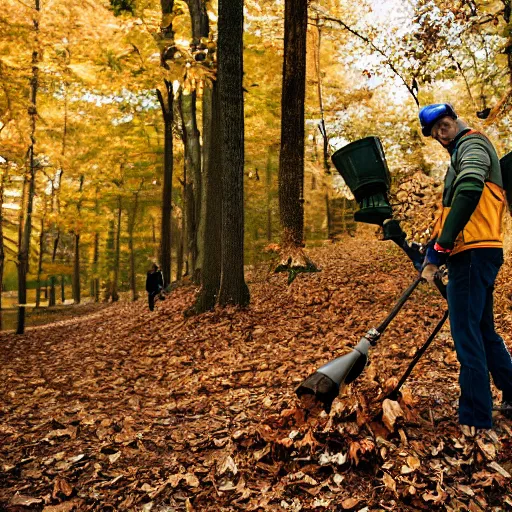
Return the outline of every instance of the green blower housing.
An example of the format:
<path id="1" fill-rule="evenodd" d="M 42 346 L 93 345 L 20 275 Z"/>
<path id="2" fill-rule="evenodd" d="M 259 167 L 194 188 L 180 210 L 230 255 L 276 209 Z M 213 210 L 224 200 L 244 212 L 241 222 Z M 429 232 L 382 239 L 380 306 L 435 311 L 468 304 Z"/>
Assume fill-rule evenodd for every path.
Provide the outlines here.
<path id="1" fill-rule="evenodd" d="M 390 183 L 390 176 L 382 145 L 378 137 L 371 136 L 353 142 L 336 151 L 332 156 L 332 162 L 353 194 L 360 208 L 354 215 L 354 220 L 359 222 L 382 225 L 385 220 L 392 217 L 392 210 L 388 198 Z"/>

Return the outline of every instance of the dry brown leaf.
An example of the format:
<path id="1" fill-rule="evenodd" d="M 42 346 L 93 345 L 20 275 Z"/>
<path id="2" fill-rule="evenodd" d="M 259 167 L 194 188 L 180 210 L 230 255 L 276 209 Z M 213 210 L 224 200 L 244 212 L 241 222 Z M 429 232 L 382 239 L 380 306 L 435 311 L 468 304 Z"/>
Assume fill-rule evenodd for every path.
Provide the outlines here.
<path id="1" fill-rule="evenodd" d="M 76 508 L 78 511 L 81 502 L 73 500 L 74 501 L 65 501 L 59 504 L 55 505 L 45 506 L 42 512 L 72 512 Z"/>
<path id="2" fill-rule="evenodd" d="M 396 493 L 396 482 L 392 476 L 388 473 L 384 471 L 383 478 L 383 482 L 386 488 L 387 488 L 391 490 Z"/>
<path id="3" fill-rule="evenodd" d="M 9 503 L 13 506 L 24 506 L 28 507 L 39 504 L 43 503 L 43 500 L 39 498 L 36 498 L 25 495 L 23 495 L 16 493 L 11 499 Z"/>
<path id="4" fill-rule="evenodd" d="M 382 405 L 383 415 L 383 422 L 389 431 L 392 432 L 394 431 L 396 421 L 403 416 L 403 411 L 398 402 L 389 399 L 385 399 Z"/>
<path id="5" fill-rule="evenodd" d="M 341 505 L 344 510 L 350 510 L 357 506 L 359 504 L 361 500 L 357 498 L 347 498 L 341 502 Z"/>
<path id="6" fill-rule="evenodd" d="M 406 460 L 407 461 L 407 465 L 413 470 L 416 470 L 420 468 L 421 464 L 421 462 L 417 457 L 413 456 L 408 456 Z"/>
<path id="7" fill-rule="evenodd" d="M 73 488 L 65 479 L 61 478 L 56 478 L 53 488 L 52 495 L 54 499 L 58 498 L 60 493 L 66 497 L 70 497 L 73 492 Z"/>

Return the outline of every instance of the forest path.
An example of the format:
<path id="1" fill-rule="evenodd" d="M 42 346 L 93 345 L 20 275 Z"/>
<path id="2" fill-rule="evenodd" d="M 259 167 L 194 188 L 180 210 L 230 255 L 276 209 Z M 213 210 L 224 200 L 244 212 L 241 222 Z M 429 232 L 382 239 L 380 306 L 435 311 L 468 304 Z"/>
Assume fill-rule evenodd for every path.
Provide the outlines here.
<path id="1" fill-rule="evenodd" d="M 0 509 L 57 512 L 76 510 L 357 510 L 374 509 L 415 510 L 443 503 L 492 510 L 511 494 L 512 424 L 498 415 L 495 426 L 501 441 L 497 455 L 495 445 L 462 438 L 456 423 L 457 365 L 447 327 L 443 330 L 411 376 L 400 404 L 403 416 L 387 429 L 375 415 L 383 409 L 378 395 L 404 371 L 416 348 L 421 345 L 444 312 L 444 302 L 435 289 L 421 285 L 372 351 L 370 366 L 334 405 L 331 415 L 305 417 L 293 393 L 297 384 L 317 368 L 355 344 L 368 328 L 378 325 L 416 275 L 411 263 L 392 243 L 355 238 L 312 250 L 310 255 L 323 271 L 300 276 L 287 288 L 285 274 L 273 274 L 263 267 L 252 270 L 247 277 L 252 296 L 249 309 L 229 308 L 186 319 L 182 312 L 194 301 L 193 287 L 177 289 L 150 314 L 145 302 L 117 304 L 92 315 L 27 330 L 26 335 L 0 334 L 0 360 L 2 367 L 0 423 Z M 509 262 L 501 274 L 496 297 L 499 329 L 510 346 L 512 281 Z"/>

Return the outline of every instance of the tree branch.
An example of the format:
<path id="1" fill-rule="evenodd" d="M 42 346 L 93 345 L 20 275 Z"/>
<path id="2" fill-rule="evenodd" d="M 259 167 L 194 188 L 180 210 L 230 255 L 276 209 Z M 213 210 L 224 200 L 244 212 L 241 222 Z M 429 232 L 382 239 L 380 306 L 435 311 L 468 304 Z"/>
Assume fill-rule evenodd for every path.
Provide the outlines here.
<path id="1" fill-rule="evenodd" d="M 414 99 L 417 106 L 419 107 L 419 101 L 413 89 L 407 82 L 391 61 L 389 57 L 383 50 L 378 47 L 366 36 L 360 33 L 348 25 L 340 19 L 329 16 L 319 15 L 324 21 L 328 21 L 333 22 L 339 24 L 343 28 L 368 44 L 373 50 L 383 56 L 386 60 L 386 64 L 391 70 L 403 83 L 411 95 Z"/>

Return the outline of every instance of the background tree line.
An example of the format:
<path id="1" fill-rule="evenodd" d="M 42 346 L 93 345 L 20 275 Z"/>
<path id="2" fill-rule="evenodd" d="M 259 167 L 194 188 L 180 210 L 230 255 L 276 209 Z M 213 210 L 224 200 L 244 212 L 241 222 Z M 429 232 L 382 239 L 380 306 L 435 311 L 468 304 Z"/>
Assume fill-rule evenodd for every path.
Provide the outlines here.
<path id="1" fill-rule="evenodd" d="M 418 237 L 430 212 L 429 186 L 439 178 L 445 156 L 421 138 L 416 121 L 418 106 L 433 101 L 452 101 L 470 122 L 483 124 L 503 152 L 509 148 L 509 117 L 512 77 L 511 1 L 490 2 L 422 0 L 414 2 L 359 3 L 296 0 L 274 1 L 134 0 L 91 1 L 80 6 L 61 1 L 32 0 L 29 4 L 10 0 L 0 18 L 0 282 L 18 290 L 18 332 L 24 332 L 28 289 L 35 288 L 35 303 L 53 305 L 66 299 L 66 284 L 71 284 L 75 304 L 85 293 L 97 300 L 118 300 L 120 292 L 129 290 L 133 301 L 139 297 L 147 268 L 153 260 L 161 263 L 166 285 L 187 278 L 201 286 L 190 313 L 203 311 L 219 304 L 247 304 L 250 299 L 243 266 L 263 257 L 265 245 L 280 242 L 280 268 L 289 272 L 315 270 L 304 249 L 304 242 L 338 237 L 355 229 L 350 221 L 353 205 L 349 191 L 328 163 L 331 150 L 369 134 L 381 137 L 393 175 L 394 206 Z"/>

